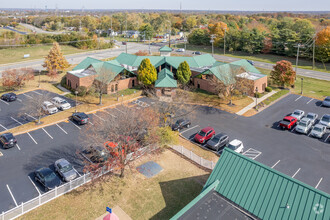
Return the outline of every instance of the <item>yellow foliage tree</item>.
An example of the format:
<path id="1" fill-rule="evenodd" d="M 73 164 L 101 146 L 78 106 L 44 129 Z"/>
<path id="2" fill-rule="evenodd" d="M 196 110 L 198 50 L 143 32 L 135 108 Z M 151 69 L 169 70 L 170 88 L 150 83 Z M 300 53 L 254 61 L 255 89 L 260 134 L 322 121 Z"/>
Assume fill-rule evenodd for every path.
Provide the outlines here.
<path id="1" fill-rule="evenodd" d="M 330 43 L 330 26 L 329 26 L 325 28 L 324 29 L 317 33 L 316 40 L 316 45 L 321 46 L 322 46 L 326 45 Z"/>
<path id="2" fill-rule="evenodd" d="M 56 42 L 54 42 L 52 47 L 49 53 L 45 58 L 45 60 L 43 66 L 44 67 L 45 67 L 48 72 L 55 71 L 55 72 L 60 71 L 62 71 L 69 67 L 69 63 L 68 62 L 61 51 L 59 44 Z"/>
<path id="3" fill-rule="evenodd" d="M 209 24 L 209 26 L 208 27 L 211 35 L 213 34 L 215 35 L 214 44 L 218 47 L 221 41 L 224 37 L 225 31 L 228 31 L 228 28 L 226 23 L 222 22 L 218 22 L 214 24 Z"/>

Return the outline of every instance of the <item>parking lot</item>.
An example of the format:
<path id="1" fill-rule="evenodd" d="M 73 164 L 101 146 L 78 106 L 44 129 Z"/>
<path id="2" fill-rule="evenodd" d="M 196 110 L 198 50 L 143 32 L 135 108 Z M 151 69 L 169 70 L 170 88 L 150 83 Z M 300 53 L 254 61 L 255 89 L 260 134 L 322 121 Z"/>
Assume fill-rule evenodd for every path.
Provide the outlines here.
<path id="1" fill-rule="evenodd" d="M 12 102 L 7 102 L 0 99 L 0 132 L 28 123 L 32 121 L 36 120 L 37 116 L 38 115 L 29 113 L 24 110 L 24 106 L 30 99 L 34 98 L 38 98 L 39 96 L 46 95 L 50 97 L 50 99 L 56 96 L 61 97 L 68 101 L 73 108 L 75 105 L 75 101 L 60 95 L 44 90 L 35 90 L 17 95 L 17 100 Z"/>
<path id="2" fill-rule="evenodd" d="M 13 208 L 41 194 L 45 193 L 44 187 L 34 180 L 34 171 L 41 167 L 48 167 L 54 171 L 54 162 L 60 158 L 64 158 L 70 162 L 74 167 L 79 175 L 83 175 L 83 162 L 84 158 L 81 153 L 85 145 L 85 130 L 94 125 L 99 121 L 104 121 L 107 116 L 118 117 L 119 114 L 124 114 L 119 105 L 118 107 L 105 109 L 95 113 L 89 114 L 90 121 L 88 125 L 79 126 L 74 122 L 70 120 L 49 126 L 33 131 L 16 136 L 18 143 L 17 147 L 4 150 L 0 146 L 0 151 L 4 154 L 0 158 L 0 199 L 0 212 Z M 147 104 L 142 101 L 140 105 L 133 103 L 129 104 L 133 107 L 140 107 Z"/>
<path id="3" fill-rule="evenodd" d="M 302 96 L 294 95 L 289 95 L 253 117 L 248 118 L 229 113 L 216 109 L 208 107 L 199 107 L 190 127 L 180 131 L 182 136 L 194 142 L 193 138 L 195 134 L 205 127 L 210 126 L 214 128 L 216 133 L 224 132 L 228 135 L 230 140 L 237 139 L 241 140 L 244 144 L 244 151 L 242 154 L 252 159 L 256 160 L 285 174 L 330 194 L 330 178 L 329 174 L 330 160 L 330 132 L 329 128 L 322 139 L 318 139 L 292 131 L 283 130 L 278 127 L 278 123 L 282 118 L 296 109 L 301 109 L 307 114 L 310 111 L 319 115 L 319 119 L 324 114 L 330 114 L 330 108 L 320 107 L 321 101 Z M 208 151 L 206 144 L 198 145 Z"/>

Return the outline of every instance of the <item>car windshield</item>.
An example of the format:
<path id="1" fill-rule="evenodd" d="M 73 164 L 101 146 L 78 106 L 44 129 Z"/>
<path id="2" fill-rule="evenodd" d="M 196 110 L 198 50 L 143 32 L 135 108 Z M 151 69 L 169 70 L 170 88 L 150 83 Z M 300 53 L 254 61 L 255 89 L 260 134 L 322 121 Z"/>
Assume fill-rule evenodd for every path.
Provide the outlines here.
<path id="1" fill-rule="evenodd" d="M 236 150 L 236 146 L 229 144 L 228 147 L 229 148 L 233 150 Z"/>
<path id="2" fill-rule="evenodd" d="M 292 114 L 296 115 L 300 115 L 300 112 L 296 111 Z"/>
<path id="3" fill-rule="evenodd" d="M 326 97 L 328 98 L 325 98 L 325 101 L 330 101 L 330 97 Z"/>
<path id="4" fill-rule="evenodd" d="M 47 108 L 57 108 L 53 105 L 51 104 L 47 106 L 49 107 Z"/>
<path id="5" fill-rule="evenodd" d="M 54 172 L 51 172 L 51 173 L 46 176 L 45 177 L 46 182 L 47 181 L 51 181 L 56 178 L 56 176 Z"/>
<path id="6" fill-rule="evenodd" d="M 329 122 L 330 122 L 330 116 L 326 116 L 328 115 L 324 116 L 323 115 L 322 121 Z"/>
<path id="7" fill-rule="evenodd" d="M 73 169 L 72 165 L 70 164 L 68 164 L 66 165 L 61 168 L 61 172 L 63 172 L 64 173 L 69 171 Z"/>
<path id="8" fill-rule="evenodd" d="M 321 132 L 323 130 L 319 127 L 314 127 L 314 129 L 312 130 L 319 132 Z"/>
<path id="9" fill-rule="evenodd" d="M 306 127 L 307 125 L 307 123 L 302 121 L 300 123 L 299 121 L 299 126 Z"/>
<path id="10" fill-rule="evenodd" d="M 13 139 L 14 138 L 12 134 L 10 133 L 11 134 L 7 134 L 6 139 L 9 140 Z"/>
<path id="11" fill-rule="evenodd" d="M 66 104 L 68 102 L 66 100 L 62 100 L 61 102 L 60 100 L 60 104 Z"/>
<path id="12" fill-rule="evenodd" d="M 207 134 L 205 132 L 201 130 L 198 134 L 201 136 L 205 136 Z"/>
<path id="13" fill-rule="evenodd" d="M 309 113 L 306 117 L 310 119 L 313 119 L 314 117 L 314 116 L 310 114 Z"/>
<path id="14" fill-rule="evenodd" d="M 214 137 L 212 140 L 212 141 L 217 142 L 219 142 L 219 137 Z"/>

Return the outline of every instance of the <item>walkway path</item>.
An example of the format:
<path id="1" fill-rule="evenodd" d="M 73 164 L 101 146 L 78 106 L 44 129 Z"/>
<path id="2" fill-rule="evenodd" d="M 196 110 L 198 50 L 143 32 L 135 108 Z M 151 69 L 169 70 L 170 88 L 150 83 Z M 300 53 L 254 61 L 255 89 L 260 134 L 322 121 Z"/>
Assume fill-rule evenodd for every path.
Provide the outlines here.
<path id="1" fill-rule="evenodd" d="M 64 96 L 65 95 L 70 93 L 72 92 L 67 89 L 63 87 L 59 84 L 58 83 L 57 88 L 64 92 L 63 94 L 60 94 Z"/>
<path id="2" fill-rule="evenodd" d="M 253 106 L 254 108 L 256 104 L 255 100 L 256 102 L 256 98 L 252 97 L 249 97 L 253 99 L 253 102 L 244 108 L 240 110 L 240 111 L 235 114 L 239 115 L 243 115 L 246 112 L 253 108 Z M 277 93 L 277 91 L 273 91 L 269 93 L 260 98 L 258 98 L 258 103 L 262 102 L 263 101 L 271 96 L 276 93 Z"/>

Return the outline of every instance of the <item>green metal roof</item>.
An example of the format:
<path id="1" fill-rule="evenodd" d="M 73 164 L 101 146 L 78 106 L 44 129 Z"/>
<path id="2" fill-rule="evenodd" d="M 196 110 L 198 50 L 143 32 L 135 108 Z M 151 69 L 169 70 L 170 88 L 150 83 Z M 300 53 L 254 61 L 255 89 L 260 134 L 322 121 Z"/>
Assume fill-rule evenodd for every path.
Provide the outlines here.
<path id="1" fill-rule="evenodd" d="M 215 76 L 226 85 L 230 84 L 236 81 L 234 76 L 242 72 L 240 69 L 241 67 L 237 65 L 229 64 L 224 64 L 222 65 L 215 66 L 207 70 L 200 74 L 212 74 Z"/>
<path id="2" fill-rule="evenodd" d="M 216 181 L 220 182 L 215 188 L 216 191 L 239 206 L 256 216 L 262 219 L 316 219 L 330 219 L 330 195 L 266 166 L 243 155 L 237 153 L 229 149 L 225 149 L 204 187 L 204 191 Z"/>
<path id="3" fill-rule="evenodd" d="M 176 88 L 177 86 L 177 82 L 174 78 L 173 73 L 169 70 L 165 68 L 161 70 L 162 71 L 158 73 L 158 78 L 155 83 L 155 87 L 158 88 Z"/>
<path id="4" fill-rule="evenodd" d="M 103 62 L 103 61 L 89 57 L 86 58 L 82 61 L 75 67 L 74 66 L 73 70 L 85 69 L 91 65 L 92 63 L 96 63 Z"/>
<path id="5" fill-rule="evenodd" d="M 159 51 L 162 52 L 172 52 L 172 49 L 171 48 L 167 46 L 164 46 L 160 48 Z"/>
<path id="6" fill-rule="evenodd" d="M 98 75 L 96 78 L 97 80 L 108 83 L 112 81 L 115 77 L 123 71 L 125 70 L 125 68 L 121 66 L 115 65 L 111 63 L 107 62 L 104 62 L 100 63 L 93 63 L 92 65 Z"/>
<path id="7" fill-rule="evenodd" d="M 230 63 L 233 64 L 241 66 L 246 70 L 244 71 L 255 73 L 261 74 L 261 72 L 247 61 L 248 60 L 242 59 L 240 60 L 235 61 Z"/>

